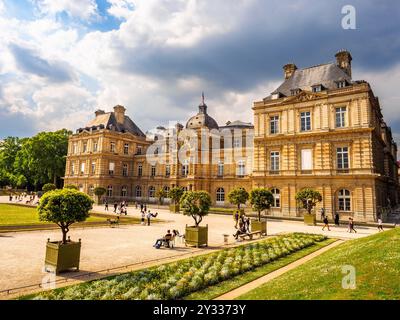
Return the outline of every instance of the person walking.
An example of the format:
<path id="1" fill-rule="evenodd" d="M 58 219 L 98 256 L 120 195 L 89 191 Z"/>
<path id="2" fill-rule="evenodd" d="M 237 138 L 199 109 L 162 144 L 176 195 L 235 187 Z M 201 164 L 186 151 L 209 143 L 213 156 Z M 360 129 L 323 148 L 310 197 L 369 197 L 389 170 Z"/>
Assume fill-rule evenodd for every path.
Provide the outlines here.
<path id="1" fill-rule="evenodd" d="M 141 214 L 141 224 L 144 225 L 145 225 L 145 219 L 146 215 L 144 211 L 142 209 Z"/>
<path id="2" fill-rule="evenodd" d="M 114 202 L 114 213 L 116 213 L 117 212 L 118 204 L 117 202 Z"/>
<path id="3" fill-rule="evenodd" d="M 106 199 L 104 203 L 105 207 L 104 210 L 107 211 L 108 211 L 108 202 Z"/>
<path id="4" fill-rule="evenodd" d="M 147 204 L 145 202 L 144 207 L 144 211 L 147 211 Z"/>
<path id="5" fill-rule="evenodd" d="M 143 203 L 140 203 L 140 209 L 142 212 L 144 208 Z"/>
<path id="6" fill-rule="evenodd" d="M 354 222 L 352 218 L 350 216 L 349 219 L 349 231 L 351 234 L 353 230 L 356 234 L 357 232 L 354 227 Z"/>
<path id="7" fill-rule="evenodd" d="M 323 220 L 324 225 L 322 229 L 323 231 L 327 226 L 328 231 L 330 231 L 329 222 L 327 217 L 325 216 Z"/>
<path id="8" fill-rule="evenodd" d="M 336 226 L 339 226 L 339 218 L 340 218 L 338 213 L 335 213 L 334 221 Z"/>
<path id="9" fill-rule="evenodd" d="M 380 231 L 384 231 L 382 223 L 381 215 L 380 217 L 379 215 L 378 220 L 378 229 L 379 233 Z"/>

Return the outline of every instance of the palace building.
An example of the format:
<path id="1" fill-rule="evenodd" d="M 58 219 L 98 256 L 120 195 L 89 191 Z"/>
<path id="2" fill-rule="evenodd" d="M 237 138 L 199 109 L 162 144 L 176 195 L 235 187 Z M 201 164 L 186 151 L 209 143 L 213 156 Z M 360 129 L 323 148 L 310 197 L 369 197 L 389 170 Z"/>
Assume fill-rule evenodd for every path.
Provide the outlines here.
<path id="1" fill-rule="evenodd" d="M 299 69 L 292 63 L 284 65 L 284 79 L 281 85 L 267 97 L 253 104 L 254 124 L 237 121 L 229 122 L 221 126 L 210 116 L 203 97 L 197 114 L 190 118 L 184 126 L 178 123 L 172 128 L 159 127 L 146 136 L 125 113 L 125 107 L 115 106 L 113 112 L 96 111 L 94 119 L 70 137 L 65 178 L 65 184 L 73 184 L 92 196 L 94 187 L 101 186 L 107 189 L 106 197 L 113 200 L 131 200 L 155 203 L 157 190 L 162 189 L 166 191 L 175 186 L 180 186 L 188 190 L 205 190 L 209 192 L 216 206 L 229 206 L 226 195 L 234 188 L 240 186 L 249 191 L 257 187 L 265 187 L 271 190 L 275 200 L 269 215 L 288 217 L 297 217 L 303 214 L 295 200 L 295 194 L 302 189 L 308 187 L 319 191 L 324 198 L 316 209 L 324 208 L 329 216 L 338 211 L 342 219 L 352 215 L 357 221 L 376 221 L 378 215 L 387 212 L 386 208 L 396 206 L 399 202 L 399 166 L 397 162 L 397 146 L 393 139 L 391 131 L 383 119 L 379 101 L 366 81 L 352 81 L 351 54 L 344 50 L 336 53 L 336 62 Z"/>

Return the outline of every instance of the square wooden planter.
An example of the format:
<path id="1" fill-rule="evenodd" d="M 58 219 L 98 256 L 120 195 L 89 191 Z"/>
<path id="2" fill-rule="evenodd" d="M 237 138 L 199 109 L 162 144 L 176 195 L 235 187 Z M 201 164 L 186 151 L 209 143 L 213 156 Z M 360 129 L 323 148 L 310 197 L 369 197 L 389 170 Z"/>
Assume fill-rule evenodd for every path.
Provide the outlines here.
<path id="1" fill-rule="evenodd" d="M 179 204 L 170 204 L 169 207 L 169 209 L 171 212 L 178 213 L 180 212 L 180 208 Z"/>
<path id="2" fill-rule="evenodd" d="M 309 214 L 305 213 L 304 216 L 304 224 L 309 225 L 314 225 L 315 227 L 316 223 L 316 214 Z"/>
<path id="3" fill-rule="evenodd" d="M 191 226 L 187 226 L 186 224 L 185 235 L 185 241 L 186 245 L 192 245 L 197 247 L 204 246 L 208 246 L 208 224 L 204 227 L 200 226 L 199 227 Z"/>
<path id="4" fill-rule="evenodd" d="M 254 232 L 261 231 L 262 236 L 267 234 L 267 221 L 265 220 L 257 221 L 259 220 L 254 219 L 252 220 L 251 221 L 251 232 Z"/>
<path id="5" fill-rule="evenodd" d="M 79 271 L 79 267 L 81 246 L 81 242 L 74 242 L 70 241 L 63 245 L 61 241 L 52 242 L 48 241 L 46 245 L 46 249 L 45 266 L 46 270 L 49 269 L 57 274 L 63 271 L 67 271 L 73 268 L 76 268 L 76 271 Z"/>

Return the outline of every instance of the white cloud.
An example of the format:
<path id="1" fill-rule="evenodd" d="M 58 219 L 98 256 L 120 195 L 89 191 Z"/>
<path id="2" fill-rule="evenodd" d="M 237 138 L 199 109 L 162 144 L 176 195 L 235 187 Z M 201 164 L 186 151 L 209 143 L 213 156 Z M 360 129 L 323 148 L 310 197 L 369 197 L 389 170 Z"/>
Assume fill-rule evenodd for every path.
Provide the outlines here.
<path id="1" fill-rule="evenodd" d="M 39 10 L 43 14 L 51 15 L 55 15 L 62 12 L 65 12 L 72 17 L 77 17 L 83 19 L 88 19 L 93 17 L 97 15 L 97 5 L 95 0 L 35 0 Z"/>

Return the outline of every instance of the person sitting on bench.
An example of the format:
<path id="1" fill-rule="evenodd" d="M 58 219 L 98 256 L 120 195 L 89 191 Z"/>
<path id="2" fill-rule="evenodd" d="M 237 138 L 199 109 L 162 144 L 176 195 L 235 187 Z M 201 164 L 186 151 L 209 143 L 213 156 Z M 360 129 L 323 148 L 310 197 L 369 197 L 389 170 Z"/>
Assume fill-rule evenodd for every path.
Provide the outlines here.
<path id="1" fill-rule="evenodd" d="M 171 240 L 172 236 L 171 232 L 169 231 L 171 230 L 168 230 L 166 235 L 162 238 L 156 240 L 156 242 L 153 246 L 153 247 L 158 248 L 160 248 L 163 243 L 166 243 L 169 248 L 169 241 Z"/>
<path id="2" fill-rule="evenodd" d="M 245 224 L 240 221 L 239 224 L 239 228 L 233 236 L 234 236 L 236 240 L 238 239 L 239 235 L 245 234 L 247 233 L 246 230 L 247 232 L 245 225 Z"/>

